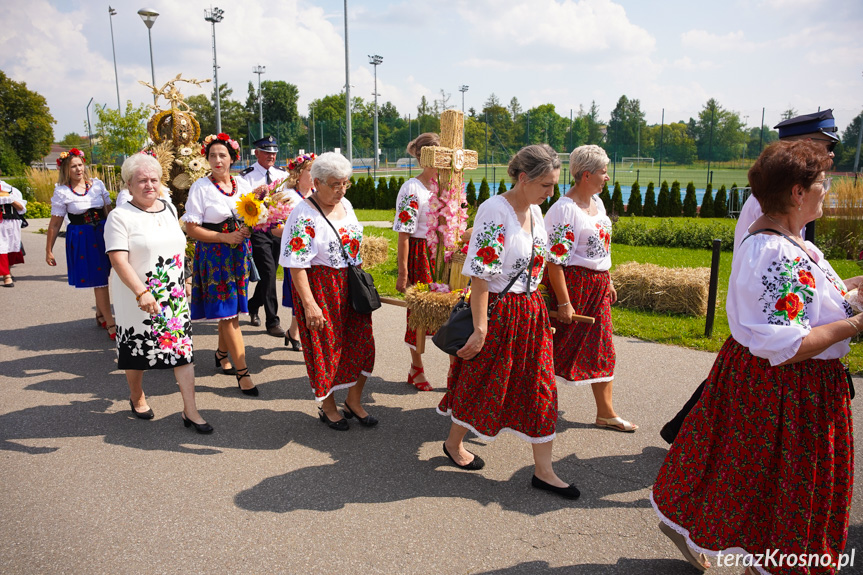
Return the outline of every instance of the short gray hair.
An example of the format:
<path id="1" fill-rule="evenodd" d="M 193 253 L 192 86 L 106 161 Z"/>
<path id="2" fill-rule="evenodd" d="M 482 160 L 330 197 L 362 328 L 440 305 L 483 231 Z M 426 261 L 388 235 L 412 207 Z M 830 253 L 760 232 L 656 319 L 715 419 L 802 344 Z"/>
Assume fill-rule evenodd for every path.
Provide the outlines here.
<path id="1" fill-rule="evenodd" d="M 518 178 L 521 173 L 525 173 L 529 180 L 534 180 L 547 174 L 556 169 L 561 168 L 561 161 L 556 151 L 550 146 L 546 144 L 538 144 L 522 147 L 510 161 L 508 165 L 507 172 L 514 184 L 518 182 Z"/>
<path id="2" fill-rule="evenodd" d="M 569 168 L 573 178 L 576 183 L 580 182 L 584 172 L 594 173 L 608 165 L 610 160 L 604 149 L 597 145 L 584 145 L 576 148 L 570 153 L 570 164 Z"/>
<path id="3" fill-rule="evenodd" d="M 123 162 L 121 170 L 121 176 L 127 187 L 132 179 L 139 170 L 146 169 L 153 169 L 157 171 L 160 181 L 163 175 L 163 170 L 160 162 L 150 155 L 143 153 L 134 153 Z"/>
<path id="4" fill-rule="evenodd" d="M 326 152 L 317 157 L 312 165 L 310 174 L 313 179 L 317 179 L 325 182 L 329 179 L 333 178 L 341 180 L 351 177 L 353 170 L 351 162 L 346 158 L 340 154 L 333 152 Z"/>

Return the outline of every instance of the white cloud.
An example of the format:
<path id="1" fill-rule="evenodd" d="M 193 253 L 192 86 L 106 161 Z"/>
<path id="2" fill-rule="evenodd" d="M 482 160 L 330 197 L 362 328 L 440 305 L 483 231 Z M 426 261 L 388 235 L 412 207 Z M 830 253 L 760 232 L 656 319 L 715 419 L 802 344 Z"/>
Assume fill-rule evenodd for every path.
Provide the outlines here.
<path id="1" fill-rule="evenodd" d="M 714 52 L 719 51 L 754 52 L 760 48 L 765 44 L 750 41 L 746 39 L 743 31 L 730 32 L 726 34 L 721 35 L 699 29 L 684 32 L 681 36 L 681 45 L 685 48 Z"/>

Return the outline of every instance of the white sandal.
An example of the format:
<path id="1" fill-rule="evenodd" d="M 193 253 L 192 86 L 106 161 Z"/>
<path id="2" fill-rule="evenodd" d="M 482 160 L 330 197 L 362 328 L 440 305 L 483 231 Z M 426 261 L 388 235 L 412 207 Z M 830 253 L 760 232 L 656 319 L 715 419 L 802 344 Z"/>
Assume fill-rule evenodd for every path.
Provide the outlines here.
<path id="1" fill-rule="evenodd" d="M 629 422 L 618 416 L 611 418 L 602 418 L 597 416 L 595 425 L 598 427 L 610 429 L 622 432 L 632 433 L 640 427 Z"/>
<path id="2" fill-rule="evenodd" d="M 702 572 L 706 571 L 711 565 L 707 560 L 706 556 L 702 553 L 695 554 L 688 544 L 685 537 L 663 522 L 659 522 L 659 527 L 662 533 L 666 535 L 678 548 L 686 560 L 695 568 Z"/>

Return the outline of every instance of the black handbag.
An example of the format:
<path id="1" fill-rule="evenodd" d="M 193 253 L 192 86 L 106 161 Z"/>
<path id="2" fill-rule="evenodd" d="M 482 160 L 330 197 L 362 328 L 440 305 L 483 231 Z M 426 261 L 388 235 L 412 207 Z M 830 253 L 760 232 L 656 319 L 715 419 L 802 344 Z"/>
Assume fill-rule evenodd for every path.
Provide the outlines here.
<path id="1" fill-rule="evenodd" d="M 463 347 L 474 331 L 472 315 L 470 304 L 465 302 L 463 295 L 454 307 L 446 323 L 435 331 L 431 341 L 440 349 L 449 355 L 456 356 L 458 351 Z M 533 235 L 533 216 L 530 212 L 532 249 L 529 263 L 516 274 L 499 294 L 495 302 L 487 307 L 487 318 L 490 319 L 495 306 L 504 297 L 524 271 L 528 269 L 528 295 L 530 291 L 530 286 L 535 250 Z"/>
<path id="2" fill-rule="evenodd" d="M 374 280 L 372 275 L 358 267 L 348 263 L 347 270 L 349 298 L 353 309 L 358 313 L 363 314 L 369 314 L 378 309 L 382 306 L 379 294 L 374 284 Z M 308 198 L 311 202 L 326 220 L 335 233 L 338 241 L 339 236 L 338 232 L 329 220 L 323 213 L 316 201 L 312 198 Z M 342 247 L 346 262 L 350 261 L 349 260 L 347 251 L 342 243 Z"/>

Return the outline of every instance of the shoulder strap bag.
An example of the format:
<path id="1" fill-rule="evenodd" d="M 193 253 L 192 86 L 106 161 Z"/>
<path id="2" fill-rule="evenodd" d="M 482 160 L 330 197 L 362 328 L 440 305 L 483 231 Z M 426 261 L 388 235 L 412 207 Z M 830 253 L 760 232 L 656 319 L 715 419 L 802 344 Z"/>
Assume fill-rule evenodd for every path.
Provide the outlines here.
<path id="1" fill-rule="evenodd" d="M 456 356 L 458 351 L 464 346 L 474 330 L 472 315 L 470 304 L 466 303 L 464 294 L 455 305 L 447 322 L 437 330 L 431 341 L 440 349 L 450 355 Z M 516 273 L 503 290 L 498 294 L 498 298 L 487 308 L 487 319 L 491 318 L 494 308 L 504 297 L 525 270 L 528 271 L 527 282 L 527 290 L 530 295 L 533 262 L 535 258 L 535 240 L 533 236 L 534 223 L 532 209 L 530 213 L 531 232 L 531 242 L 532 246 L 530 259 L 527 265 Z"/>
<path id="2" fill-rule="evenodd" d="M 347 267 L 349 298 L 353 309 L 359 314 L 369 314 L 380 308 L 382 304 L 372 276 L 360 268 L 351 264 L 347 250 L 341 240 L 338 232 L 313 198 L 309 197 L 310 201 L 321 214 L 333 230 L 339 243 L 342 247 Z"/>

